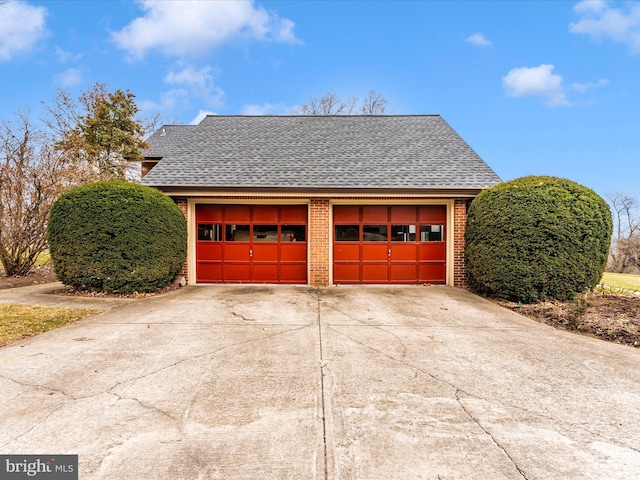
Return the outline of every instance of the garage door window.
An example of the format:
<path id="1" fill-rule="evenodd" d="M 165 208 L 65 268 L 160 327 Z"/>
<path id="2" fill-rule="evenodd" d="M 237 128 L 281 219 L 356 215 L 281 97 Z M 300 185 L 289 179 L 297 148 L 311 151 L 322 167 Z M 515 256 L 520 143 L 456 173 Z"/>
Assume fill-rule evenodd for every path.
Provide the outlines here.
<path id="1" fill-rule="evenodd" d="M 352 241 L 359 242 L 359 225 L 336 225 L 335 228 L 335 241 Z"/>
<path id="2" fill-rule="evenodd" d="M 420 241 L 425 242 L 442 242 L 444 239 L 444 225 L 424 225 L 420 227 Z"/>
<path id="3" fill-rule="evenodd" d="M 250 225 L 226 225 L 225 230 L 225 241 L 230 242 L 248 242 L 250 239 L 250 235 L 249 233 L 250 229 Z"/>
<path id="4" fill-rule="evenodd" d="M 253 240 L 260 242 L 278 242 L 278 225 L 254 225 L 253 230 Z"/>
<path id="5" fill-rule="evenodd" d="M 378 241 L 387 242 L 387 225 L 363 225 L 363 241 Z"/>
<path id="6" fill-rule="evenodd" d="M 281 242 L 302 242 L 306 241 L 306 226 L 302 225 L 281 225 Z"/>
<path id="7" fill-rule="evenodd" d="M 417 229 L 416 225 L 392 225 L 391 229 L 392 233 L 391 236 L 391 240 L 395 242 L 414 242 L 416 239 L 416 231 Z"/>
<path id="8" fill-rule="evenodd" d="M 218 242 L 222 241 L 222 229 L 220 224 L 198 224 L 198 241 L 214 241 Z"/>

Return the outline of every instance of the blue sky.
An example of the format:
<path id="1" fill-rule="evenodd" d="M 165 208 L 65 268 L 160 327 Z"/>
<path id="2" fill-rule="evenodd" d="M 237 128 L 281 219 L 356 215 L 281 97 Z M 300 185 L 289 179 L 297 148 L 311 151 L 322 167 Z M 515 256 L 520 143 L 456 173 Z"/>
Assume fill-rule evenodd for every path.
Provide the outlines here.
<path id="1" fill-rule="evenodd" d="M 204 113 L 231 114 L 287 114 L 311 96 L 320 96 L 330 91 L 342 96 L 365 96 L 372 88 L 388 99 L 387 114 L 440 114 L 504 180 L 530 174 L 561 175 L 590 187 L 602 195 L 618 192 L 640 198 L 640 2 L 610 1 L 300 1 L 67 1 L 10 0 L 0 5 L 0 117 L 7 119 L 17 110 L 29 108 L 38 117 L 42 101 L 49 102 L 58 88 L 66 88 L 76 95 L 96 82 L 133 92 L 144 115 L 159 112 L 167 122 L 193 123 Z"/>

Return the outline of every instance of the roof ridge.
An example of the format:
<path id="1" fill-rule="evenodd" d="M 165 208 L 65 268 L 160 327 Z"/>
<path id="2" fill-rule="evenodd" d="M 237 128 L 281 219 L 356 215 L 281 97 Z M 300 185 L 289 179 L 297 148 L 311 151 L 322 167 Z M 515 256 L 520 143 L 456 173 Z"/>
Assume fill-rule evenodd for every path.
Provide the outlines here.
<path id="1" fill-rule="evenodd" d="M 380 115 L 358 114 L 332 114 L 328 115 L 298 114 L 271 114 L 259 115 L 237 114 L 208 114 L 203 117 L 203 119 L 208 117 L 217 118 L 231 118 L 229 117 L 242 118 L 355 118 L 378 118 L 401 117 L 441 117 L 441 114 L 433 113 L 431 114 L 384 114 Z"/>

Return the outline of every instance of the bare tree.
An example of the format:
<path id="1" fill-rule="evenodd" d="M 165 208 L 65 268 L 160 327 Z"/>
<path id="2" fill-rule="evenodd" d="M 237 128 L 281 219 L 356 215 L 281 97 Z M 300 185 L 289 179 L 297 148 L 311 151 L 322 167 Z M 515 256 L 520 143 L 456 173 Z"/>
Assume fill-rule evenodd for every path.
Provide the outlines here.
<path id="1" fill-rule="evenodd" d="M 385 112 L 385 108 L 387 101 L 382 95 L 372 89 L 365 98 L 361 104 L 361 115 L 383 115 Z"/>
<path id="2" fill-rule="evenodd" d="M 621 273 L 632 273 L 640 270 L 640 205 L 636 199 L 619 193 L 608 195 L 614 216 L 614 234 L 610 254 L 608 270 Z"/>
<path id="3" fill-rule="evenodd" d="M 40 254 L 47 249 L 46 231 L 49 212 L 52 204 L 62 192 L 76 184 L 75 179 L 81 176 L 77 168 L 72 167 L 64 162 L 61 154 L 55 150 L 53 144 L 42 131 L 34 127 L 27 113 L 16 113 L 14 124 L 6 120 L 0 121 L 0 260 L 6 275 L 24 275 L 30 270 Z"/>
<path id="4" fill-rule="evenodd" d="M 357 97 L 351 96 L 344 101 L 334 93 L 330 92 L 321 97 L 310 97 L 307 103 L 301 105 L 298 109 L 298 113 L 305 115 L 352 115 L 356 114 L 367 115 L 384 115 L 387 101 L 382 95 L 372 90 L 368 94 L 361 103 Z"/>

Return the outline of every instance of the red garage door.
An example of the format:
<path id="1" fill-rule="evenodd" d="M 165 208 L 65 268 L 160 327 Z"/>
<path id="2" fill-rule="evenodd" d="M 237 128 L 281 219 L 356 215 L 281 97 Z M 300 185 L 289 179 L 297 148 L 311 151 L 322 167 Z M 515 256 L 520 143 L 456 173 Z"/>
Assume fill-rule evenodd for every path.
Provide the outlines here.
<path id="1" fill-rule="evenodd" d="M 370 283 L 374 284 L 393 283 L 417 284 L 422 283 L 446 283 L 446 205 L 415 206 L 335 206 L 333 212 L 334 223 L 333 268 L 335 284 L 347 284 Z"/>
<path id="2" fill-rule="evenodd" d="M 307 205 L 218 205 L 198 204 L 196 208 L 197 237 L 196 242 L 196 282 L 201 283 L 282 283 L 307 284 Z"/>

